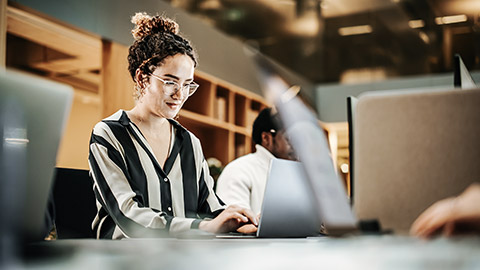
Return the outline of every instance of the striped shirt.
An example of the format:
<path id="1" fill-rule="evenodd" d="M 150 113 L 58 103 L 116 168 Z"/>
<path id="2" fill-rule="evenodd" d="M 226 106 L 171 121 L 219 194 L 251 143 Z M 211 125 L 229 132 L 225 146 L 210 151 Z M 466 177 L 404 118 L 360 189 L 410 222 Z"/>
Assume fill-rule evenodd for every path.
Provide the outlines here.
<path id="1" fill-rule="evenodd" d="M 138 128 L 128 117 L 126 111 L 121 110 L 96 124 L 91 135 L 89 158 L 90 174 L 93 180 L 93 187 L 96 198 L 98 212 L 91 226 L 99 238 L 118 239 L 126 237 L 160 237 L 198 227 L 203 218 L 214 218 L 225 208 L 223 202 L 218 198 L 213 190 L 214 182 L 209 173 L 208 165 L 203 155 L 200 140 L 174 120 L 168 119 L 172 127 L 172 138 L 170 144 L 170 151 L 163 168 L 158 163 L 149 144 Z"/>

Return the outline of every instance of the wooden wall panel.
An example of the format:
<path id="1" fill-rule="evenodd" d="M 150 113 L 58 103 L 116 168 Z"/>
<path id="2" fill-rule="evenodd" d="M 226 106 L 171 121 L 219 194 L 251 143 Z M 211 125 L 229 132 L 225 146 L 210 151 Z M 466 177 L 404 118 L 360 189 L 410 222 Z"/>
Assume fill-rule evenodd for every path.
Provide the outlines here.
<path id="1" fill-rule="evenodd" d="M 0 0 L 0 52 L 0 67 L 5 67 L 6 61 L 6 44 L 7 28 L 6 24 L 7 20 L 6 10 L 7 4 L 7 0 Z"/>
<path id="2" fill-rule="evenodd" d="M 102 116 L 106 117 L 116 112 L 117 110 L 122 109 L 128 110 L 134 107 L 135 103 L 133 98 L 134 84 L 127 70 L 128 64 L 127 60 L 128 52 L 128 48 L 119 44 L 104 40 L 102 48 L 102 64 L 100 93 L 102 97 L 103 101 Z"/>
<path id="3" fill-rule="evenodd" d="M 101 101 L 98 95 L 84 90 L 75 89 L 73 102 L 66 128 L 59 149 L 57 160 L 57 166 L 59 167 L 83 169 L 88 169 L 88 161 L 89 143 L 91 132 L 95 124 L 102 119 L 101 112 L 102 106 Z"/>

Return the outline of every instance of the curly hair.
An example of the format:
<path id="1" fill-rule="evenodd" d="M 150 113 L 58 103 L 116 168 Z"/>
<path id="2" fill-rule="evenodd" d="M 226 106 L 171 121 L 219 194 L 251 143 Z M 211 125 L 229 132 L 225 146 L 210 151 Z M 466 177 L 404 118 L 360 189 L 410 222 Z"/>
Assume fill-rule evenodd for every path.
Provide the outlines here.
<path id="1" fill-rule="evenodd" d="M 135 74 L 137 69 L 141 70 L 143 74 L 150 74 L 158 66 L 163 62 L 165 58 L 179 54 L 183 54 L 188 56 L 193 60 L 195 68 L 197 64 L 197 57 L 194 49 L 190 44 L 190 42 L 179 35 L 179 25 L 174 21 L 165 17 L 156 15 L 152 17 L 143 12 L 134 14 L 131 21 L 136 25 L 132 32 L 135 41 L 129 48 L 128 62 L 129 64 L 128 69 L 133 80 L 135 81 Z"/>

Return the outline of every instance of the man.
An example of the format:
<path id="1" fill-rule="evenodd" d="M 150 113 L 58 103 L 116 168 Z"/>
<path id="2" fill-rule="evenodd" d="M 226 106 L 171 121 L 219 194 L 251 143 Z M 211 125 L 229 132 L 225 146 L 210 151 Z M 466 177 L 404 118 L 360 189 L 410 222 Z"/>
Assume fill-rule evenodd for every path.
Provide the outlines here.
<path id="1" fill-rule="evenodd" d="M 218 179 L 216 193 L 227 205 L 234 204 L 251 209 L 254 213 L 260 214 L 269 166 L 272 158 L 277 158 L 295 160 L 295 155 L 293 150 L 284 134 L 285 131 L 281 125 L 278 114 L 272 114 L 272 108 L 266 108 L 259 113 L 253 124 L 252 137 L 256 148 L 256 152 L 238 158 L 230 163 L 226 166 Z"/>

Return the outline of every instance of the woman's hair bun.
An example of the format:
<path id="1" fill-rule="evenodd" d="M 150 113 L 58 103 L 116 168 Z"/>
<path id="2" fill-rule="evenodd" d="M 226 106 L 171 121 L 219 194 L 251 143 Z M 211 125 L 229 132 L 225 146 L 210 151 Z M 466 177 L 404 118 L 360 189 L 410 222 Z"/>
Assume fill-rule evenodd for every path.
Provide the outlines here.
<path id="1" fill-rule="evenodd" d="M 161 16 L 156 15 L 152 17 L 147 14 L 148 13 L 142 12 L 138 12 L 132 17 L 131 22 L 135 24 L 135 28 L 132 30 L 132 34 L 135 40 L 141 40 L 146 36 L 151 35 L 155 33 L 168 32 L 166 33 L 178 34 L 179 30 L 179 27 L 177 23 L 171 19 Z"/>

